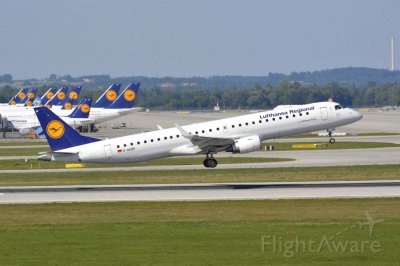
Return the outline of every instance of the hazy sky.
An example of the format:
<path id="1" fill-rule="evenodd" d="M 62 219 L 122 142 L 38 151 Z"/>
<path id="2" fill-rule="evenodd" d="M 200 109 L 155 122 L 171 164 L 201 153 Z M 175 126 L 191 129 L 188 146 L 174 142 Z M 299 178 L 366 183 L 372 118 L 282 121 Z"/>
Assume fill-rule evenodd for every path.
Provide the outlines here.
<path id="1" fill-rule="evenodd" d="M 271 72 L 309 71 L 349 66 L 381 68 L 389 68 L 390 36 L 398 39 L 397 46 L 400 55 L 400 1 L 396 0 L 302 0 L 279 0 L 273 1 L 257 0 L 157 0 L 130 1 L 118 0 L 107 1 L 91 0 L 0 0 L 0 73 L 10 73 L 16 78 L 43 78 L 54 72 L 59 75 L 70 74 L 74 76 L 90 74 L 109 74 L 113 76 L 143 75 L 152 76 L 203 76 L 231 74 L 236 75 L 265 75 Z"/>

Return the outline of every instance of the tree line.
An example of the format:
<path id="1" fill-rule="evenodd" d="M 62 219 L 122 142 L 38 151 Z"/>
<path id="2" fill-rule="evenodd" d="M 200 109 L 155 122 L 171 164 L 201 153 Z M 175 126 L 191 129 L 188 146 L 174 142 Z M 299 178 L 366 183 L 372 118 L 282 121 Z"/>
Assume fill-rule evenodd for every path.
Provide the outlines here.
<path id="1" fill-rule="evenodd" d="M 370 82 L 367 87 L 357 87 L 354 85 L 350 87 L 341 86 L 337 83 L 333 82 L 325 85 L 306 85 L 296 82 L 292 82 L 285 80 L 275 86 L 267 85 L 265 86 L 257 85 L 247 88 L 232 87 L 227 89 L 218 88 L 218 87 L 208 89 L 198 88 L 162 88 L 159 86 L 147 87 L 142 85 L 139 92 L 137 105 L 147 108 L 162 110 L 172 110 L 195 109 L 202 110 L 211 109 L 218 103 L 222 109 L 267 109 L 272 108 L 278 105 L 302 104 L 320 101 L 326 101 L 330 98 L 346 106 L 361 107 L 379 107 L 388 105 L 395 106 L 400 106 L 400 83 L 378 85 L 374 82 Z M 5 85 L 0 91 L 0 102 L 8 102 L 11 97 L 16 94 L 17 90 Z M 106 89 L 102 87 L 92 90 L 82 90 L 80 98 L 87 97 L 91 97 L 96 100 Z M 41 95 L 49 88 L 47 86 L 39 88 L 39 95 Z"/>

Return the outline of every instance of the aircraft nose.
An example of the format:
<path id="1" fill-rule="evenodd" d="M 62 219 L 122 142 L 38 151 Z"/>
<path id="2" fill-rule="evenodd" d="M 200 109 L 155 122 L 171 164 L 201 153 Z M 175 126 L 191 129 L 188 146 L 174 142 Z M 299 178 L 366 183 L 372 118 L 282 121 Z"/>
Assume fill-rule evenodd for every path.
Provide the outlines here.
<path id="1" fill-rule="evenodd" d="M 363 116 L 364 115 L 359 112 L 354 110 L 352 110 L 352 114 L 353 116 L 356 120 L 357 121 L 361 119 L 362 119 Z"/>

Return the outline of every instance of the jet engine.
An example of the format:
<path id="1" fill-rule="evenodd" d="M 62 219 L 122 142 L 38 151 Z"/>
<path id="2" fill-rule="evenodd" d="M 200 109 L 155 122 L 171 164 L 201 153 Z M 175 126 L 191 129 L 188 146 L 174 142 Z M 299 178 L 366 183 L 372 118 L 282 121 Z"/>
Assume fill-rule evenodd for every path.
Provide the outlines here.
<path id="1" fill-rule="evenodd" d="M 261 149 L 261 142 L 259 136 L 255 135 L 251 135 L 253 136 L 249 136 L 237 139 L 233 145 L 232 146 L 232 153 L 247 153 L 259 150 Z"/>

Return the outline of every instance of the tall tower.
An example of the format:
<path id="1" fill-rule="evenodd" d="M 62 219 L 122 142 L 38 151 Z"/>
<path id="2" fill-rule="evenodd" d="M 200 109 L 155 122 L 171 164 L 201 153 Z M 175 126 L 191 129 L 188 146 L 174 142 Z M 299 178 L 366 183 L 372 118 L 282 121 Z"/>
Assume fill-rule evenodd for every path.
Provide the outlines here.
<path id="1" fill-rule="evenodd" d="M 390 71 L 395 71 L 395 52 L 394 41 L 394 37 L 392 37 L 391 40 L 391 64 Z"/>

